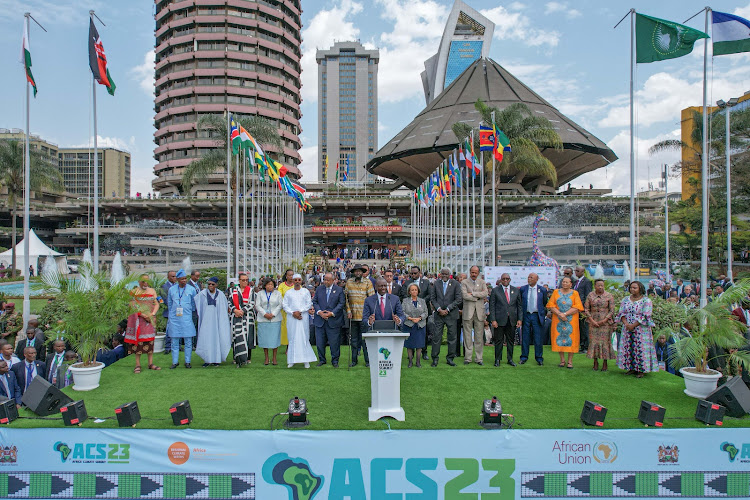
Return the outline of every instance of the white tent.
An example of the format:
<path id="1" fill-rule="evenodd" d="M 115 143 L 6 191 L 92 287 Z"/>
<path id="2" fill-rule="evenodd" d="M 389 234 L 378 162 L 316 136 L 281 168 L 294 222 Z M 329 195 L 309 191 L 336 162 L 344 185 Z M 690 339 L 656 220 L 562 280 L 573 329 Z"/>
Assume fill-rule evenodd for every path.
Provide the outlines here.
<path id="1" fill-rule="evenodd" d="M 44 263 L 44 258 L 51 255 L 54 259 L 60 272 L 67 274 L 68 272 L 67 260 L 64 254 L 55 251 L 51 249 L 42 242 L 35 233 L 33 229 L 29 230 L 29 262 L 34 271 L 34 275 L 38 275 L 39 269 Z M 29 270 L 24 268 L 24 242 L 23 240 L 16 244 L 16 269 L 23 271 L 24 275 Z M 0 253 L 0 261 L 8 268 L 12 260 L 12 249 L 8 249 L 7 251 Z"/>

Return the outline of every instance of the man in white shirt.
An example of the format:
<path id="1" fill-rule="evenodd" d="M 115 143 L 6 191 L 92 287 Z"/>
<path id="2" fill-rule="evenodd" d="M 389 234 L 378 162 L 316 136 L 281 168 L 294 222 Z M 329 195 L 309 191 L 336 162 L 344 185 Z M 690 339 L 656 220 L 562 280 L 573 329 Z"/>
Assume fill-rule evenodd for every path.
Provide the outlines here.
<path id="1" fill-rule="evenodd" d="M 8 364 L 8 368 L 11 369 L 13 365 L 14 365 L 20 362 L 20 358 L 15 355 L 13 351 L 13 346 L 5 340 L 0 340 L 0 359 L 4 360 Z"/>

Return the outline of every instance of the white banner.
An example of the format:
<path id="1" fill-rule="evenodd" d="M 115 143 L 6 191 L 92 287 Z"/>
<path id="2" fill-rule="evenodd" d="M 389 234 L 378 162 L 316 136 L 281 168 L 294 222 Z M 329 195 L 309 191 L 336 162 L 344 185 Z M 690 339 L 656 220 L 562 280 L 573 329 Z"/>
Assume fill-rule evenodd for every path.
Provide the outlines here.
<path id="1" fill-rule="evenodd" d="M 529 266 L 486 266 L 484 269 L 485 281 L 494 287 L 502 274 L 507 273 L 511 276 L 511 286 L 519 287 L 527 284 L 528 275 L 533 272 L 539 276 L 538 284 L 542 286 L 546 284 L 550 290 L 557 288 L 556 277 L 556 269 L 553 267 Z"/>

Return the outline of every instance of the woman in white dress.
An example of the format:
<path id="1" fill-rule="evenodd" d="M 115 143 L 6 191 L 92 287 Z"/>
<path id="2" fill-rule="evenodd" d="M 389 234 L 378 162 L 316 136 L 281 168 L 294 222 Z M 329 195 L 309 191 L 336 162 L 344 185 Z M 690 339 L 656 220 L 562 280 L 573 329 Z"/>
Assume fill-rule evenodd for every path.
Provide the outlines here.
<path id="1" fill-rule="evenodd" d="M 300 274 L 294 274 L 293 278 L 294 288 L 287 291 L 283 298 L 282 308 L 287 314 L 287 329 L 289 345 L 287 353 L 287 362 L 290 369 L 295 363 L 304 363 L 305 368 L 309 368 L 309 362 L 318 361 L 309 341 L 309 315 L 314 313 L 311 296 L 307 289 L 302 288 L 302 278 Z"/>
<path id="2" fill-rule="evenodd" d="M 272 361 L 273 365 L 277 365 L 277 353 L 281 340 L 281 324 L 282 318 L 281 314 L 283 297 L 280 292 L 275 289 L 275 283 L 273 279 L 269 277 L 264 283 L 262 290 L 256 294 L 255 308 L 256 310 L 256 322 L 258 333 L 258 347 L 263 348 L 265 357 L 264 365 L 269 365 L 269 349 L 272 349 Z"/>

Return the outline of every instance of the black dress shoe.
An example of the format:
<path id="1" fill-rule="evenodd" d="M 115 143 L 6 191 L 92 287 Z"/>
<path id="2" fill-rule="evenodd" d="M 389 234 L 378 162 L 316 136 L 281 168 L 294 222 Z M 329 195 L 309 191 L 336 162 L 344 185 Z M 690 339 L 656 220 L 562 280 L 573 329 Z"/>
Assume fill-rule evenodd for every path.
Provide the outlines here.
<path id="1" fill-rule="evenodd" d="M 408 362 L 407 367 L 410 368 L 414 365 L 413 364 L 412 359 L 409 359 Z"/>
<path id="2" fill-rule="evenodd" d="M 186 370 L 187 369 L 193 368 L 192 367 L 190 363 L 186 363 L 185 366 Z"/>
<path id="3" fill-rule="evenodd" d="M 357 366 L 358 362 L 355 360 L 350 363 L 349 367 L 353 367 Z"/>
<path id="4" fill-rule="evenodd" d="M 424 360 L 428 360 L 430 359 L 427 353 L 423 353 L 422 355 L 422 359 Z"/>
<path id="5" fill-rule="evenodd" d="M 201 366 L 203 367 L 207 367 L 211 365 L 210 363 L 205 363 Z"/>
<path id="6" fill-rule="evenodd" d="M 174 369 L 178 367 L 180 365 L 178 364 L 172 364 L 170 368 L 170 369 Z"/>
<path id="7" fill-rule="evenodd" d="M 526 363 L 528 361 L 526 360 L 520 360 L 519 364 L 520 363 L 522 365 Z"/>
<path id="8" fill-rule="evenodd" d="M 437 360 L 433 360 L 431 364 L 431 367 L 437 367 L 438 363 L 438 361 Z"/>
<path id="9" fill-rule="evenodd" d="M 500 360 L 498 359 L 497 358 L 494 362 L 494 366 L 497 367 L 501 366 L 500 365 Z"/>
<path id="10" fill-rule="evenodd" d="M 477 363 L 479 366 L 483 366 L 483 362 L 479 361 Z"/>
<path id="11" fill-rule="evenodd" d="M 365 363 L 365 367 L 369 367 L 370 366 L 369 362 L 366 361 Z"/>
<path id="12" fill-rule="evenodd" d="M 455 362 L 452 360 L 447 360 L 447 364 L 450 366 L 456 366 Z"/>
<path id="13" fill-rule="evenodd" d="M 470 361 L 464 360 L 464 365 L 466 365 L 470 364 Z"/>
<path id="14" fill-rule="evenodd" d="M 543 366 L 543 361 L 537 361 L 537 362 L 539 366 Z"/>
<path id="15" fill-rule="evenodd" d="M 325 365 L 327 363 L 324 361 L 320 361 L 315 365 L 318 367 Z"/>
<path id="16" fill-rule="evenodd" d="M 332 365 L 334 368 L 338 368 L 338 366 L 339 366 L 337 362 L 333 362 Z"/>
<path id="17" fill-rule="evenodd" d="M 507 364 L 515 367 L 516 366 L 517 366 L 515 362 L 512 360 L 508 360 Z"/>

